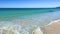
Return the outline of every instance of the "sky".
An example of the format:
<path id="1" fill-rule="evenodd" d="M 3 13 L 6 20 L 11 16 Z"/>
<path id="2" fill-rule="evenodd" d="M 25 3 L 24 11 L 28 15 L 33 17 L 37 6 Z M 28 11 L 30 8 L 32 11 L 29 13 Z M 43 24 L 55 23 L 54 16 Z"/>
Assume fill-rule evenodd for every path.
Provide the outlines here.
<path id="1" fill-rule="evenodd" d="M 0 0 L 0 8 L 50 8 L 60 6 L 60 0 Z"/>

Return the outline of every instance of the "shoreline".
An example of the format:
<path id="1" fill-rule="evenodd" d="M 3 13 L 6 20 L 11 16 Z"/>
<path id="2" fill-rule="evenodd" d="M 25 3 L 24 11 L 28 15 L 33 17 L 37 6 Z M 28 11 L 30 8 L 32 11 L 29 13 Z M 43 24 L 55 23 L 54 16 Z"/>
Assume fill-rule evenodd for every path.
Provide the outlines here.
<path id="1" fill-rule="evenodd" d="M 56 20 L 51 22 L 47 25 L 42 27 L 43 32 L 42 30 L 42 32 L 45 34 L 60 34 L 60 27 L 59 29 L 60 24 L 60 20 Z"/>

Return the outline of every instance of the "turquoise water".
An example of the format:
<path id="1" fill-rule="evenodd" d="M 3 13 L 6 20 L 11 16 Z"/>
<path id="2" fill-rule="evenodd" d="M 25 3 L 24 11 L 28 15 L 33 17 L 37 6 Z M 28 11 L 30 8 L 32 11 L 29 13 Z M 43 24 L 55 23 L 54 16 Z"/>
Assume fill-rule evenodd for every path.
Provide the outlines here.
<path id="1" fill-rule="evenodd" d="M 58 8 L 0 8 L 0 25 L 1 23 L 0 27 L 8 27 L 12 26 L 13 28 L 14 25 L 19 25 L 20 28 L 21 26 L 21 30 L 16 30 L 21 34 L 31 34 L 32 30 L 35 26 L 39 26 L 40 27 L 48 24 L 52 21 L 56 20 L 60 20 L 60 9 Z M 17 27 L 18 26 L 16 26 L 16 27 Z"/>
<path id="2" fill-rule="evenodd" d="M 0 18 L 4 18 L 15 17 L 20 16 L 31 15 L 36 14 L 40 13 L 38 14 L 50 12 L 52 9 L 53 12 L 58 11 L 60 11 L 60 9 L 59 8 L 55 9 L 57 8 L 0 8 Z"/>
<path id="3" fill-rule="evenodd" d="M 57 20 L 57 19 L 60 19 L 59 14 L 60 14 L 60 8 L 0 8 L 0 21 L 12 21 L 17 19 L 19 19 L 19 20 L 26 20 L 28 22 L 27 20 L 33 20 L 31 21 L 32 24 L 32 21 L 34 22 L 34 21 L 40 21 L 40 20 L 43 20 L 41 21 L 42 24 L 41 25 L 46 21 L 46 23 L 45 23 L 46 24 L 46 23 L 49 23 L 50 21 L 52 21 L 52 20 Z M 46 21 L 47 20 L 47 21 Z M 43 21 L 43 22 L 42 21 Z M 37 22 L 36 22 L 37 23 Z"/>

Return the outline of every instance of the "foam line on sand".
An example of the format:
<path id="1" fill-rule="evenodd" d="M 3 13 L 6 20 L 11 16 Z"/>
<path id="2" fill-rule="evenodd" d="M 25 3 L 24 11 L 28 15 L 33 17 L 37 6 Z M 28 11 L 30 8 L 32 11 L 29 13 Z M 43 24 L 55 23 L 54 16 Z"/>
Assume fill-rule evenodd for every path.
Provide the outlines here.
<path id="1" fill-rule="evenodd" d="M 60 20 L 56 20 L 51 22 L 46 26 L 48 26 L 52 24 L 60 21 Z"/>

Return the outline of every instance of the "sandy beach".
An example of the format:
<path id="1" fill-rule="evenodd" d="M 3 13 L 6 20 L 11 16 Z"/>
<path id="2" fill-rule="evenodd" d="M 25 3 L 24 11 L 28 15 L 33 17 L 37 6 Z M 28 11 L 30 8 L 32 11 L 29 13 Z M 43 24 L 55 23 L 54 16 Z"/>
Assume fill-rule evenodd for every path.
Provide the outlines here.
<path id="1" fill-rule="evenodd" d="M 44 34 L 60 34 L 60 20 L 55 20 L 57 21 L 53 21 L 46 26 L 42 27 Z"/>

